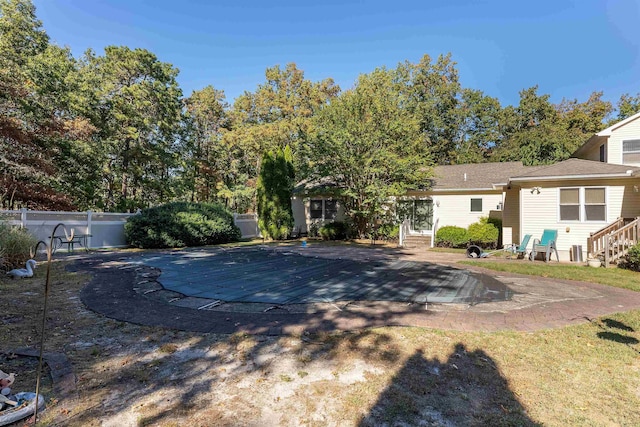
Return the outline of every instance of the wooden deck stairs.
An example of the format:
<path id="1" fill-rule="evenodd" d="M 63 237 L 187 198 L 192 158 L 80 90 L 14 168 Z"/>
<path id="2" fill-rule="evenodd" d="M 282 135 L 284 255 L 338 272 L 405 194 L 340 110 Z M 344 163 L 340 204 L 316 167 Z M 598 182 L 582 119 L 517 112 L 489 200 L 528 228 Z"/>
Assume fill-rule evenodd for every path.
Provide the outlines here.
<path id="1" fill-rule="evenodd" d="M 640 217 L 634 218 L 620 218 L 598 231 L 591 234 L 587 241 L 587 246 L 589 257 L 603 259 L 605 267 L 609 267 L 613 265 L 617 265 L 621 258 L 625 256 L 630 248 L 640 242 Z"/>

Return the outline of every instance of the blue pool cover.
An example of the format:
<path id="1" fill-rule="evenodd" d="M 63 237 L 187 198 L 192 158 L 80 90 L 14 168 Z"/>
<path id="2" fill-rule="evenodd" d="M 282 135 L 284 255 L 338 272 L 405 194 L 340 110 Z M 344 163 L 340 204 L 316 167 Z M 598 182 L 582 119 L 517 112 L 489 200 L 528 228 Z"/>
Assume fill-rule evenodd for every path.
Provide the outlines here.
<path id="1" fill-rule="evenodd" d="M 422 262 L 392 260 L 373 260 L 332 259 L 304 256 L 290 252 L 276 251 L 260 247 L 219 250 L 193 250 L 145 256 L 141 263 L 162 270 L 159 281 L 165 288 L 188 296 L 213 299 L 228 302 L 289 304 L 346 301 L 385 301 L 423 303 L 465 303 L 469 304 L 510 299 L 512 293 L 504 284 L 489 276 L 451 267 Z"/>

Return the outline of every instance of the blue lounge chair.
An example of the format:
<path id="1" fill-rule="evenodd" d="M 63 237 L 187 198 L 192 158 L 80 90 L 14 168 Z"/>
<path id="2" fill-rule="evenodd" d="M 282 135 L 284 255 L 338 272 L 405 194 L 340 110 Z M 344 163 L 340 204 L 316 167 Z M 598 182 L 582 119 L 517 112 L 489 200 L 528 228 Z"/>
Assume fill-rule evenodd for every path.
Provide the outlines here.
<path id="1" fill-rule="evenodd" d="M 532 236 L 530 234 L 526 234 L 528 235 L 525 235 L 520 245 L 514 244 L 511 245 L 508 250 L 512 255 L 516 255 L 517 258 L 522 258 L 526 257 L 527 247 Z"/>
<path id="2" fill-rule="evenodd" d="M 540 240 L 534 239 L 532 250 L 530 254 L 530 260 L 534 260 L 539 252 L 545 252 L 545 262 L 549 262 L 552 252 L 555 252 L 557 260 L 559 262 L 559 257 L 556 245 L 558 230 L 545 229 L 542 236 Z"/>

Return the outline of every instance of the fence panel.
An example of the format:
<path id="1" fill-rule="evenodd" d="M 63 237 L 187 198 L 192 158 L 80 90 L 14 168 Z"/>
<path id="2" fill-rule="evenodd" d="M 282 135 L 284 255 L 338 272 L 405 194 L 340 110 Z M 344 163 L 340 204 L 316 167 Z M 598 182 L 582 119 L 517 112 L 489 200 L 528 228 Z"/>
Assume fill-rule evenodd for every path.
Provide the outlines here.
<path id="1" fill-rule="evenodd" d="M 109 248 L 126 247 L 127 245 L 124 233 L 124 225 L 129 217 L 136 214 L 124 213 L 82 212 L 34 211 L 24 209 L 17 211 L 0 211 L 0 218 L 12 225 L 26 228 L 36 239 L 47 242 L 55 226 L 60 223 L 64 224 L 70 232 L 72 228 L 75 234 L 88 234 L 92 236 L 87 239 L 88 247 L 93 248 Z M 234 214 L 234 222 L 240 229 L 242 233 L 242 238 L 260 237 L 256 214 Z M 62 230 L 58 231 L 63 234 Z"/>
<path id="2" fill-rule="evenodd" d="M 85 234 L 92 235 L 86 240 L 89 248 L 103 248 L 126 247 L 126 240 L 124 236 L 124 224 L 127 218 L 135 214 L 122 213 L 110 214 L 112 213 L 76 212 L 48 211 L 33 211 L 24 209 L 19 211 L 0 211 L 0 218 L 12 225 L 25 228 L 38 240 L 48 242 L 54 227 L 62 222 L 70 233 L 72 229 L 76 235 Z M 64 231 L 59 228 L 58 232 L 62 235 Z"/>
<path id="3" fill-rule="evenodd" d="M 242 234 L 242 238 L 248 238 L 261 237 L 261 235 L 258 226 L 258 219 L 256 214 L 234 214 L 234 222 L 236 226 L 240 229 Z"/>

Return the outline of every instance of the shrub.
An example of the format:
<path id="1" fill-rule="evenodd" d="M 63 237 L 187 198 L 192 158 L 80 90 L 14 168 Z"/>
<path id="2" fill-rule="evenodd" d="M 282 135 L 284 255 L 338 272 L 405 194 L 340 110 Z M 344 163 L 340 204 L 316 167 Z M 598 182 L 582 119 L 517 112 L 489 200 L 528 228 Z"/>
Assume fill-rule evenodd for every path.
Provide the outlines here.
<path id="1" fill-rule="evenodd" d="M 640 244 L 636 244 L 630 248 L 627 254 L 619 264 L 620 267 L 631 270 L 640 272 Z"/>
<path id="2" fill-rule="evenodd" d="M 436 234 L 436 245 L 442 247 L 451 247 L 453 248 L 466 246 L 469 241 L 468 233 L 466 229 L 456 226 L 444 226 L 439 228 Z"/>
<path id="3" fill-rule="evenodd" d="M 34 248 L 37 241 L 26 229 L 12 226 L 4 222 L 0 222 L 0 268 L 8 270 L 15 268 L 24 268 L 26 262 L 30 257 L 31 250 Z"/>
<path id="4" fill-rule="evenodd" d="M 471 244 L 480 246 L 486 248 L 496 248 L 499 235 L 499 230 L 492 224 L 488 222 L 487 218 L 482 218 L 479 222 L 472 224 L 468 227 L 468 237 Z"/>
<path id="5" fill-rule="evenodd" d="M 239 229 L 234 223 L 232 214 L 220 204 L 176 202 L 143 210 L 140 214 L 130 217 L 125 225 L 125 234 L 128 244 L 141 248 L 160 248 L 208 245 L 236 241 L 242 236 Z"/>
<path id="6" fill-rule="evenodd" d="M 348 227 L 344 222 L 336 221 L 330 223 L 324 224 L 319 230 L 319 234 L 323 240 L 343 240 L 347 238 L 348 232 Z"/>
<path id="7" fill-rule="evenodd" d="M 377 230 L 377 238 L 385 240 L 393 240 L 398 239 L 400 226 L 397 224 L 389 223 L 385 223 L 380 226 Z"/>

